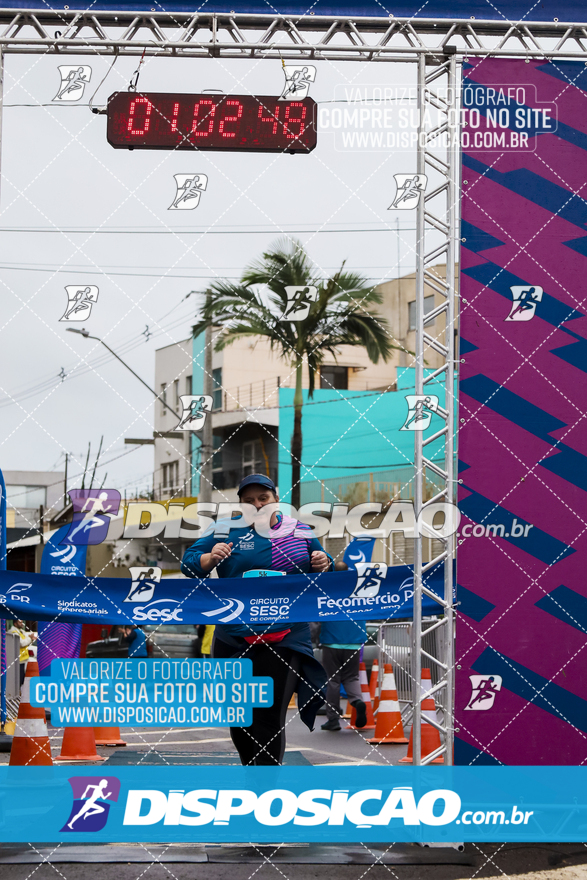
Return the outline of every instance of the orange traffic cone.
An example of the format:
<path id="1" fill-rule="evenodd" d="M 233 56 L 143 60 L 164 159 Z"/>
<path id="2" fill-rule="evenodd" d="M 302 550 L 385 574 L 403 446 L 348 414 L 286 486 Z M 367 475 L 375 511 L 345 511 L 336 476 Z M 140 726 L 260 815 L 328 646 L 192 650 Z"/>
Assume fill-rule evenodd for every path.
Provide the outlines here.
<path id="1" fill-rule="evenodd" d="M 121 737 L 119 727 L 93 727 L 96 745 L 117 747 L 115 746 L 126 746 L 127 744 Z"/>
<path id="2" fill-rule="evenodd" d="M 347 699 L 346 711 L 345 712 L 342 716 L 343 719 L 350 719 L 352 716 L 352 708 L 350 702 L 351 701 Z"/>
<path id="3" fill-rule="evenodd" d="M 378 660 L 375 660 L 373 664 L 369 684 L 370 695 L 374 714 L 375 715 L 379 701 L 378 690 L 379 667 Z"/>
<path id="4" fill-rule="evenodd" d="M 85 763 L 88 762 L 100 762 L 107 759 L 98 755 L 96 751 L 94 733 L 92 728 L 74 727 L 72 728 L 65 728 L 60 755 L 56 757 L 57 761 L 63 760 L 72 762 L 77 761 Z"/>
<path id="5" fill-rule="evenodd" d="M 436 720 L 436 710 L 434 698 L 432 696 L 422 700 L 421 706 L 421 757 L 424 758 L 441 747 L 441 743 L 439 731 L 429 723 L 428 719 Z M 430 690 L 432 686 L 430 669 L 423 668 L 421 678 L 421 694 Z M 407 757 L 400 759 L 400 763 L 413 763 L 413 725 L 412 728 L 409 743 Z M 442 755 L 434 759 L 431 763 L 440 764 L 444 764 L 444 756 Z"/>
<path id="6" fill-rule="evenodd" d="M 375 729 L 375 722 L 372 707 L 365 663 L 361 661 L 360 666 L 359 678 L 362 694 L 362 698 L 366 705 L 367 724 L 362 728 L 357 728 L 355 723 L 356 721 L 356 709 L 351 706 L 351 721 L 349 729 L 368 730 Z"/>
<path id="7" fill-rule="evenodd" d="M 47 728 L 45 711 L 43 707 L 33 707 L 30 703 L 30 681 L 32 677 L 39 677 L 38 663 L 30 659 L 27 664 L 24 682 L 21 691 L 21 699 L 13 738 L 9 764 L 13 766 L 44 766 L 53 765 Z"/>
<path id="8" fill-rule="evenodd" d="M 380 703 L 378 709 L 376 725 L 374 736 L 367 742 L 380 744 L 395 743 L 407 743 L 409 739 L 405 738 L 392 664 L 385 664 Z"/>

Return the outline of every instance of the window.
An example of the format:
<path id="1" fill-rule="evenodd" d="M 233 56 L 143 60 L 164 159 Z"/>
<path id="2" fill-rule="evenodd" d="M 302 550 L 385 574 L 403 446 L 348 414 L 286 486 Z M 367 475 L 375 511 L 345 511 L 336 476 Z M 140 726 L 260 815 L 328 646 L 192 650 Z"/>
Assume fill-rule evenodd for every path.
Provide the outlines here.
<path id="1" fill-rule="evenodd" d="M 323 365 L 320 369 L 320 388 L 325 389 L 331 389 L 344 390 L 348 389 L 348 368 L 343 366 Z"/>
<path id="2" fill-rule="evenodd" d="M 162 465 L 162 477 L 163 489 L 168 490 L 173 490 L 179 487 L 179 461 L 173 461 Z"/>
<path id="3" fill-rule="evenodd" d="M 161 414 L 162 416 L 166 414 L 167 410 L 166 406 L 163 404 L 167 402 L 166 384 L 161 382 L 160 389 L 160 400 L 162 401 L 161 410 Z"/>
<path id="4" fill-rule="evenodd" d="M 214 477 L 222 472 L 223 457 L 222 448 L 224 442 L 222 436 L 214 433 L 213 438 L 213 472 Z M 216 486 L 214 480 L 214 485 Z"/>
<path id="5" fill-rule="evenodd" d="M 7 485 L 6 490 L 6 497 L 9 507 L 18 509 L 39 508 L 41 505 L 46 506 L 46 487 L 19 485 Z"/>
<path id="6" fill-rule="evenodd" d="M 408 303 L 409 309 L 409 330 L 411 331 L 416 329 L 416 302 L 414 301 Z M 433 294 L 428 296 L 424 297 L 424 315 L 426 315 L 434 309 L 435 299 Z"/>
<path id="7" fill-rule="evenodd" d="M 186 377 L 185 384 L 186 388 L 185 392 L 188 396 L 192 394 L 192 377 L 193 376 L 189 375 L 187 376 Z"/>
<path id="8" fill-rule="evenodd" d="M 243 477 L 255 473 L 266 473 L 266 467 L 261 444 L 257 439 L 243 443 L 242 452 L 242 459 Z"/>
<path id="9" fill-rule="evenodd" d="M 213 369 L 213 409 L 218 410 L 222 409 L 222 368 Z"/>
<path id="10" fill-rule="evenodd" d="M 177 411 L 180 406 L 180 400 L 179 379 L 175 379 L 173 384 L 174 386 L 174 407 Z"/>

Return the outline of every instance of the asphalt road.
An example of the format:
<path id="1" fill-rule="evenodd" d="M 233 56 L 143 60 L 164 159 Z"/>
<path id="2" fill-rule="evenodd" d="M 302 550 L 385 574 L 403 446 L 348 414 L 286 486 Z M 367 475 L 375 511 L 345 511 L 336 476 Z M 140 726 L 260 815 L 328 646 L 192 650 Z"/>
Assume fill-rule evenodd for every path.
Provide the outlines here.
<path id="1" fill-rule="evenodd" d="M 328 732 L 320 730 L 320 725 L 326 720 L 325 716 L 318 716 L 315 730 L 311 732 L 304 726 L 295 710 L 289 710 L 286 725 L 287 753 L 296 752 L 296 762 L 315 764 L 395 764 L 407 753 L 407 745 L 392 745 L 374 746 L 365 741 L 373 735 L 373 730 L 362 732 L 350 729 L 347 721 L 340 721 L 343 728 L 340 732 Z M 193 754 L 193 763 L 211 763 L 215 757 L 221 757 L 222 763 L 240 763 L 231 741 L 228 728 L 123 728 L 122 737 L 128 744 L 126 748 L 98 747 L 98 753 L 109 757 L 126 751 L 141 753 L 132 763 L 151 763 L 155 756 L 168 756 L 173 762 L 173 755 L 181 755 L 182 763 L 187 763 L 189 755 Z M 48 724 L 48 729 L 53 755 L 59 755 L 61 747 L 62 730 Z M 10 755 L 0 752 L 0 763 L 7 763 Z M 123 760 L 116 755 L 113 760 Z"/>
<path id="2" fill-rule="evenodd" d="M 585 880 L 587 876 L 587 850 L 584 844 L 515 844 L 468 844 L 466 848 L 467 864 L 423 864 L 378 865 L 369 859 L 369 852 L 365 863 L 348 865 L 332 864 L 290 864 L 279 858 L 277 848 L 266 847 L 245 864 L 238 864 L 239 848 L 235 846 L 227 861 L 200 863 L 160 863 L 157 855 L 150 853 L 148 844 L 138 847 L 141 859 L 148 861 L 105 864 L 94 858 L 90 869 L 87 863 L 59 863 L 55 847 L 44 864 L 0 864 L 0 880 L 88 880 L 88 875 L 94 880 L 208 880 L 274 880 L 363 880 L 368 873 L 370 880 L 474 880 L 478 878 L 511 878 L 515 880 Z M 0 844 L 0 863 L 4 848 Z"/>

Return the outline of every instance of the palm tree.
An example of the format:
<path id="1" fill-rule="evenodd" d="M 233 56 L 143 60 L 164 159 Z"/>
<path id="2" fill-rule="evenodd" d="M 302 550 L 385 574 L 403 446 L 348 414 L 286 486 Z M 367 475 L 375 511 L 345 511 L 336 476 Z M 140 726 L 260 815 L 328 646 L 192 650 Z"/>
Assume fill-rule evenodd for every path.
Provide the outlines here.
<path id="1" fill-rule="evenodd" d="M 304 363 L 309 368 L 309 398 L 313 396 L 316 374 L 327 353 L 337 358 L 338 348 L 343 345 L 360 346 L 365 348 L 372 362 L 387 361 L 393 350 L 401 347 L 394 344 L 385 318 L 373 311 L 373 306 L 382 303 L 382 295 L 367 284 L 366 279 L 357 273 L 344 271 L 344 262 L 334 276 L 325 280 L 318 276 L 300 241 L 285 239 L 280 241 L 244 270 L 240 283 L 216 282 L 208 288 L 200 319 L 192 330 L 197 336 L 212 324 L 221 328 L 214 347 L 217 351 L 244 337 L 265 336 L 271 346 L 295 370 L 294 427 L 291 443 L 292 477 L 292 505 L 298 509 L 300 502 L 300 474 L 302 451 L 302 379 Z M 316 286 L 318 293 L 317 301 L 312 304 L 308 315 L 303 321 L 290 321 L 282 319 L 287 305 L 286 286 Z M 258 290 L 260 286 L 266 287 L 268 294 L 263 298 Z"/>

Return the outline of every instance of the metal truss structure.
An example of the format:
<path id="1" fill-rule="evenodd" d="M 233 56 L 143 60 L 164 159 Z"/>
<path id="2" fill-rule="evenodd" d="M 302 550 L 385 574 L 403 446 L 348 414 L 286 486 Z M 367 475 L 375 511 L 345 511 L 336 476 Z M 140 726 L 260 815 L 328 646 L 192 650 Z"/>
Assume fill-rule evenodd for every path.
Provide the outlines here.
<path id="1" fill-rule="evenodd" d="M 417 152 L 417 172 L 428 176 L 429 186 L 417 209 L 416 298 L 416 395 L 434 394 L 442 384 L 445 398 L 438 410 L 445 427 L 426 439 L 416 430 L 414 496 L 416 521 L 433 502 L 455 503 L 454 459 L 456 434 L 455 379 L 456 267 L 458 234 L 458 168 L 457 75 L 460 59 L 476 56 L 573 59 L 587 62 L 587 25 L 559 23 L 520 23 L 448 19 L 351 18 L 345 17 L 192 13 L 25 10 L 1 9 L 0 14 L 0 70 L 4 53 L 45 54 L 61 57 L 85 55 L 143 55 L 162 57 L 334 61 L 413 62 L 418 65 L 417 101 L 421 119 Z M 454 641 L 453 570 L 455 553 L 454 536 L 444 537 L 441 555 L 424 566 L 422 559 L 422 537 L 417 528 L 414 543 L 414 613 L 412 629 L 413 727 L 414 764 L 428 763 L 442 755 L 446 764 L 453 764 Z M 443 734 L 444 742 L 437 751 L 421 759 L 422 699 L 436 694 L 445 709 L 442 722 L 427 718 Z M 439 619 L 426 633 L 439 629 L 441 656 L 434 659 L 422 646 L 421 600 L 423 593 L 439 603 Z M 426 571 L 436 564 L 445 564 L 445 599 L 440 599 L 425 586 Z M 426 456 L 426 446 L 442 437 L 446 454 L 442 468 Z M 424 483 L 427 469 L 441 479 L 441 490 L 424 504 Z M 435 685 L 424 695 L 421 690 L 421 668 L 435 665 Z M 425 316 L 424 309 L 425 286 L 442 296 L 442 303 Z M 426 352 L 431 349 L 442 356 L 442 366 L 425 376 Z M 428 335 L 426 325 L 444 314 L 443 338 Z M 430 268 L 441 259 L 446 261 L 446 278 L 439 278 Z M 438 121 L 433 128 L 425 122 L 427 108 L 435 111 Z M 447 136 L 444 151 L 437 147 L 439 137 Z"/>
<path id="2" fill-rule="evenodd" d="M 171 57 L 327 60 L 404 61 L 427 55 L 453 54 L 475 56 L 542 58 L 558 56 L 583 60 L 587 51 L 587 26 L 579 24 L 494 21 L 452 19 L 396 18 L 392 16 L 373 18 L 326 16 L 261 15 L 208 13 L 145 12 L 83 11 L 69 10 L 0 10 L 0 47 L 11 53 L 49 53 L 57 55 L 141 55 Z"/>
<path id="3" fill-rule="evenodd" d="M 418 79 L 417 98 L 420 122 L 418 131 L 417 174 L 426 174 L 429 183 L 417 206 L 416 233 L 416 287 L 415 394 L 422 400 L 434 392 L 442 400 L 435 412 L 446 422 L 442 428 L 424 439 L 423 431 L 415 431 L 414 515 L 417 526 L 414 541 L 414 605 L 411 642 L 412 650 L 413 752 L 415 764 L 429 763 L 443 755 L 446 764 L 453 764 L 454 644 L 453 584 L 454 536 L 441 537 L 442 553 L 425 565 L 422 561 L 423 515 L 426 509 L 438 503 L 453 505 L 456 500 L 454 473 L 455 434 L 455 357 L 457 201 L 458 197 L 457 176 L 457 67 L 454 55 L 428 69 L 426 56 L 418 58 Z M 439 749 L 421 759 L 421 725 L 422 701 L 442 691 L 444 714 L 441 725 L 428 714 L 427 721 L 440 729 L 444 740 Z M 421 608 L 423 593 L 439 605 L 439 619 L 426 633 L 443 628 L 441 657 L 435 659 L 424 649 Z M 425 573 L 441 562 L 444 566 L 444 599 L 440 598 L 425 586 Z M 426 471 L 433 472 L 441 480 L 441 488 L 429 501 L 423 502 Z M 425 448 L 439 439 L 444 439 L 444 467 L 431 461 Z M 425 693 L 421 685 L 421 668 L 435 666 L 437 683 Z M 426 314 L 424 308 L 425 286 L 442 296 L 442 303 Z M 429 335 L 425 327 L 444 314 L 444 338 Z M 432 350 L 441 356 L 441 366 L 425 375 L 426 355 Z M 446 263 L 445 279 L 441 278 L 430 268 L 444 259 Z M 427 122 L 431 114 L 435 110 L 436 123 Z M 447 512 L 445 522 L 453 518 Z"/>

